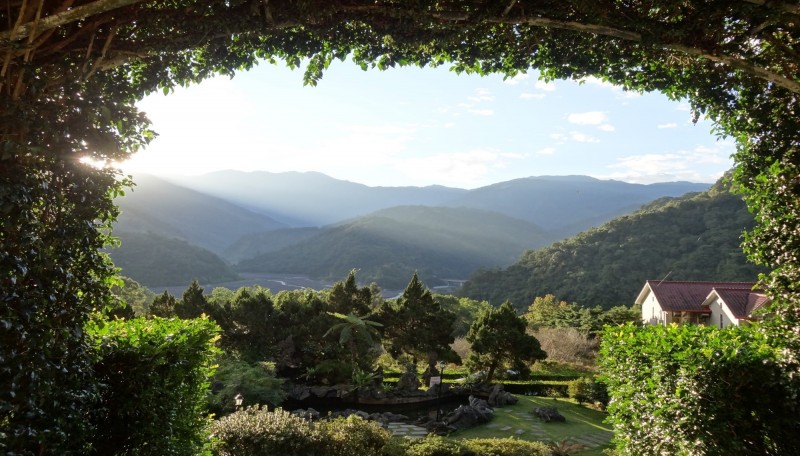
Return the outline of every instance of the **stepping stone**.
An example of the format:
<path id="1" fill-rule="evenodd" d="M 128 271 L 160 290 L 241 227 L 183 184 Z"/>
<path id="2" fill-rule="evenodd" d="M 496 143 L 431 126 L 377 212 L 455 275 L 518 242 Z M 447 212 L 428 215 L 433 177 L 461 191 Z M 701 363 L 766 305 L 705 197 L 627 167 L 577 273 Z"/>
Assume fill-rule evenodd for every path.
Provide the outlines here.
<path id="1" fill-rule="evenodd" d="M 510 426 L 506 426 L 500 429 L 502 431 L 507 431 L 512 429 L 512 427 Z"/>
<path id="2" fill-rule="evenodd" d="M 517 429 L 514 433 L 517 435 L 520 435 L 525 433 L 525 430 L 521 429 Z"/>

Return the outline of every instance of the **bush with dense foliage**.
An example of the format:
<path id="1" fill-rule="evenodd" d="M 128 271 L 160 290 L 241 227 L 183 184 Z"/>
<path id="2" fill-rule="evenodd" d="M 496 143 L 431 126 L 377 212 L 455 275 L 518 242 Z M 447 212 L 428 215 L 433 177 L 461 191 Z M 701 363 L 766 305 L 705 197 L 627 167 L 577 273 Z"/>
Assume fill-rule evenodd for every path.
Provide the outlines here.
<path id="1" fill-rule="evenodd" d="M 93 452 L 98 455 L 196 455 L 207 445 L 208 416 L 206 412 L 206 398 L 216 350 L 214 346 L 220 328 L 207 319 L 186 320 L 153 318 L 149 319 L 138 318 L 125 321 L 97 322 L 90 325 L 89 334 L 96 351 L 96 359 L 94 364 L 95 378 L 100 390 L 100 400 L 92 412 L 92 423 L 94 427 Z"/>
<path id="2" fill-rule="evenodd" d="M 212 431 L 215 440 L 214 453 L 219 456 L 237 456 L 241 455 L 256 456 L 332 455 L 337 456 L 378 456 L 391 437 L 389 432 L 374 422 L 367 421 L 355 416 L 314 423 L 280 409 L 271 412 L 265 407 L 256 406 L 225 416 L 213 424 Z"/>
<path id="3" fill-rule="evenodd" d="M 800 424 L 797 401 L 783 380 L 785 375 L 779 363 L 781 351 L 773 346 L 774 342 L 756 327 L 736 327 L 721 329 L 702 326 L 649 326 L 641 328 L 629 325 L 607 329 L 603 335 L 600 363 L 604 380 L 612 399 L 607 409 L 614 428 L 617 447 L 621 454 L 652 455 L 672 454 L 679 455 L 779 455 L 800 454 Z"/>
<path id="4" fill-rule="evenodd" d="M 545 443 L 520 440 L 515 438 L 510 437 L 506 438 L 489 439 L 485 438 L 477 439 L 470 439 L 463 441 L 463 446 L 468 450 L 473 452 L 478 456 L 549 456 L 550 452 L 549 448 Z"/>
<path id="5" fill-rule="evenodd" d="M 216 414 L 227 413 L 235 411 L 235 397 L 241 393 L 244 406 L 257 405 L 279 405 L 285 398 L 286 394 L 282 389 L 283 380 L 275 377 L 274 363 L 265 362 L 249 363 L 243 360 L 225 356 L 218 359 L 219 366 L 213 378 L 214 386 L 208 398 L 210 410 Z"/>

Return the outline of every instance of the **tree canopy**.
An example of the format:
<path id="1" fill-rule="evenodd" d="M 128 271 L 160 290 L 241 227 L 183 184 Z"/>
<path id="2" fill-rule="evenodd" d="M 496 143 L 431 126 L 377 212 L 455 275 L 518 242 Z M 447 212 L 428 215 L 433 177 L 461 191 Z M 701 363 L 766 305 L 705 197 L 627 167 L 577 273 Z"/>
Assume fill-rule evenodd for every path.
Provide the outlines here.
<path id="1" fill-rule="evenodd" d="M 735 177 L 758 221 L 744 245 L 751 257 L 773 270 L 765 282 L 774 300 L 778 334 L 798 342 L 796 302 L 800 302 L 800 190 L 798 157 L 800 126 L 800 72 L 797 49 L 800 38 L 800 6 L 797 1 L 751 0 L 692 2 L 674 0 L 562 2 L 530 0 L 484 1 L 318 0 L 82 0 L 43 1 L 9 0 L 0 12 L 0 262 L 0 347 L 0 418 L 8 433 L 2 451 L 66 453 L 78 434 L 82 404 L 92 393 L 82 386 L 88 349 L 82 327 L 92 311 L 107 305 L 113 268 L 100 250 L 109 241 L 106 232 L 117 212 L 112 201 L 125 185 L 113 169 L 87 166 L 83 158 L 97 163 L 125 159 L 155 136 L 146 118 L 133 104 L 145 94 L 251 68 L 260 60 L 283 61 L 294 68 L 306 62 L 306 82 L 315 84 L 331 60 L 349 58 L 364 68 L 403 65 L 451 65 L 455 71 L 513 74 L 538 68 L 545 79 L 596 76 L 630 90 L 660 91 L 672 98 L 688 98 L 696 117 L 709 116 L 723 133 L 738 140 Z"/>

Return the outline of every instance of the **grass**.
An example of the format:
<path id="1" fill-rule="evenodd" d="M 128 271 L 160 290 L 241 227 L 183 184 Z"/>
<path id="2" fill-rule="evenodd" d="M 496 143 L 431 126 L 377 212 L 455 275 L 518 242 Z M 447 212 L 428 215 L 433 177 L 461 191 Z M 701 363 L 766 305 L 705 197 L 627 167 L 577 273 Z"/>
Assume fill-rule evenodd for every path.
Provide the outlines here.
<path id="1" fill-rule="evenodd" d="M 590 435 L 610 439 L 612 435 L 612 430 L 610 426 L 603 423 L 605 413 L 579 405 L 572 400 L 530 396 L 517 396 L 519 400 L 518 404 L 495 409 L 494 418 L 490 423 L 473 428 L 462 430 L 450 436 L 456 439 L 517 437 L 523 440 L 535 440 L 549 442 L 560 442 L 567 439 L 573 440 L 578 437 L 584 437 Z M 554 407 L 567 419 L 565 423 L 544 423 L 530 413 L 534 408 L 539 406 Z M 577 456 L 603 456 L 603 449 L 611 447 L 607 440 L 603 445 L 578 451 L 570 454 Z M 534 416 L 534 420 L 525 420 L 526 415 Z M 518 428 L 526 432 L 520 434 L 514 434 Z M 512 429 L 503 431 L 507 426 Z"/>

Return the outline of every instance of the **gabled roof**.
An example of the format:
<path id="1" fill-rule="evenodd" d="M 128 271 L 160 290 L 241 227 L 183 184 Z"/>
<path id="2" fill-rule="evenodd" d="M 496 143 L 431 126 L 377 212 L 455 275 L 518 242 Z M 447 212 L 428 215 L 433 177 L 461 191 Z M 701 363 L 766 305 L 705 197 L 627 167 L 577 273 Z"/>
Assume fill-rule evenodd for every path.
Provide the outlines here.
<path id="1" fill-rule="evenodd" d="M 649 293 L 653 293 L 663 310 L 676 312 L 678 311 L 707 313 L 711 311 L 702 305 L 712 290 L 716 288 L 721 288 L 733 290 L 743 290 L 750 291 L 755 286 L 755 282 L 702 282 L 680 281 L 666 281 L 648 280 L 637 298 L 636 303 L 641 305 Z"/>
<path id="2" fill-rule="evenodd" d="M 718 297 L 737 319 L 751 319 L 752 312 L 764 306 L 770 300 L 761 292 L 740 288 L 718 287 L 714 287 L 703 303 L 703 306 L 708 306 L 715 301 Z"/>

